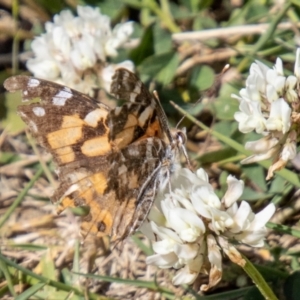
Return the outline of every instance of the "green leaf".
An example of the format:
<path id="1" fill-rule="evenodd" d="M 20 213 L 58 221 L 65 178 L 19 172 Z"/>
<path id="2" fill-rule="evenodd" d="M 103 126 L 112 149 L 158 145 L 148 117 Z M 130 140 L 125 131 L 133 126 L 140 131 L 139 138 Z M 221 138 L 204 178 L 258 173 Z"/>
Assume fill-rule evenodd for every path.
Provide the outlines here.
<path id="1" fill-rule="evenodd" d="M 289 276 L 284 284 L 284 290 L 285 298 L 291 300 L 297 300 L 299 299 L 300 291 L 300 271 L 297 271 L 295 272 Z"/>
<path id="2" fill-rule="evenodd" d="M 164 29 L 156 23 L 154 26 L 153 30 L 154 42 L 154 50 L 156 55 L 159 54 L 161 54 L 172 50 L 172 38 L 169 32 Z"/>
<path id="3" fill-rule="evenodd" d="M 202 164 L 210 164 L 212 163 L 221 161 L 236 154 L 236 151 L 233 149 L 228 147 L 215 151 L 207 152 L 200 156 L 197 160 Z"/>
<path id="4" fill-rule="evenodd" d="M 178 20 L 183 19 L 190 19 L 197 16 L 196 13 L 194 13 L 190 12 L 187 8 L 182 6 L 180 8 L 174 1 L 170 1 L 169 4 L 171 13 L 174 19 Z"/>
<path id="5" fill-rule="evenodd" d="M 180 61 L 178 53 L 175 52 L 166 63 L 164 67 L 158 74 L 155 78 L 158 79 L 156 80 L 164 85 L 170 84 L 173 79 L 178 66 Z"/>
<path id="6" fill-rule="evenodd" d="M 213 130 L 216 131 L 221 134 L 226 136 L 231 137 L 236 131 L 236 124 L 231 122 L 226 121 L 222 121 L 217 123 L 213 126 Z"/>
<path id="7" fill-rule="evenodd" d="M 0 164 L 9 164 L 13 162 L 19 161 L 20 160 L 20 156 L 18 154 L 10 152 L 6 152 L 2 151 L 4 152 L 0 152 Z"/>
<path id="8" fill-rule="evenodd" d="M 263 300 L 265 299 L 257 288 L 253 287 L 254 288 L 250 290 L 244 295 L 243 300 Z"/>
<path id="9" fill-rule="evenodd" d="M 141 74 L 142 80 L 146 80 L 150 78 L 152 79 L 155 78 L 159 82 L 165 85 L 171 82 L 174 76 L 179 63 L 179 55 L 173 51 L 171 52 L 164 53 L 157 55 L 153 55 L 144 60 L 142 64 L 138 68 Z"/>
<path id="10" fill-rule="evenodd" d="M 19 131 L 23 130 L 26 126 L 25 124 L 18 115 L 17 112 L 17 107 L 22 103 L 21 98 L 21 93 L 19 92 L 17 93 L 6 93 L 5 96 L 5 105 L 6 115 L 4 119 L 2 121 L 2 126 L 8 130 L 8 132 L 13 133 L 19 132 Z"/>
<path id="11" fill-rule="evenodd" d="M 279 193 L 280 195 L 283 191 L 286 185 L 286 180 L 283 179 L 283 178 L 276 176 L 272 182 L 271 184 L 270 191 L 270 192 L 275 193 Z"/>
<path id="12" fill-rule="evenodd" d="M 16 297 L 15 300 L 24 300 L 31 299 L 31 295 L 32 296 L 38 292 L 40 290 L 47 284 L 44 283 L 38 283 L 26 289 L 26 291 Z"/>
<path id="13" fill-rule="evenodd" d="M 70 8 L 66 6 L 64 1 L 56 0 L 51 1 L 43 0 L 39 0 L 39 5 L 45 9 L 53 14 L 55 13 L 59 13 L 64 9 Z"/>
<path id="14" fill-rule="evenodd" d="M 243 193 L 240 198 L 241 199 L 248 201 L 256 201 L 266 199 L 271 197 L 273 195 L 269 195 L 264 193 L 260 193 L 246 186 L 243 191 Z"/>
<path id="15" fill-rule="evenodd" d="M 20 250 L 37 251 L 43 251 L 47 249 L 48 249 L 48 247 L 44 245 L 30 244 L 11 244 L 10 247 L 15 248 L 19 248 Z"/>
<path id="16" fill-rule="evenodd" d="M 139 45 L 134 49 L 130 52 L 129 57 L 134 63 L 137 67 L 138 66 L 148 57 L 154 54 L 154 45 L 153 26 L 149 26 L 145 31 L 143 36 L 142 37 Z"/>
<path id="17" fill-rule="evenodd" d="M 102 14 L 108 15 L 109 16 L 114 19 L 121 13 L 125 6 L 121 1 L 117 0 L 111 0 L 101 1 L 101 4 L 99 4 L 99 0 L 95 0 L 97 1 L 89 1 L 95 3 L 90 3 L 94 6 L 98 6 L 100 9 Z"/>
<path id="18" fill-rule="evenodd" d="M 0 270 L 3 274 L 6 280 L 7 286 L 11 294 L 11 295 L 15 296 L 16 294 L 14 288 L 14 283 L 12 279 L 11 275 L 8 270 L 7 266 L 4 261 L 1 261 L 0 259 Z"/>
<path id="19" fill-rule="evenodd" d="M 271 202 L 278 206 L 279 204 L 284 202 L 290 193 L 294 188 L 293 185 L 287 182 L 282 177 L 276 176 L 272 182 L 270 190 L 270 193 L 274 193 L 276 195 L 272 198 Z M 280 188 L 281 186 L 281 190 Z"/>
<path id="20" fill-rule="evenodd" d="M 49 279 L 56 280 L 56 273 L 55 266 L 52 255 L 51 250 L 52 249 L 48 249 L 45 254 L 42 258 L 40 262 L 41 266 L 42 274 L 43 276 Z M 55 288 L 47 285 L 46 287 L 45 285 L 44 291 L 47 293 L 49 293 L 49 295 L 55 291 Z"/>
<path id="21" fill-rule="evenodd" d="M 243 171 L 246 176 L 258 187 L 263 191 L 261 192 L 266 192 L 267 190 L 267 186 L 265 178 L 265 171 L 263 167 L 259 165 L 251 164 L 253 165 L 243 165 L 242 168 Z"/>
<path id="22" fill-rule="evenodd" d="M 229 97 L 227 99 L 221 98 L 215 99 L 217 100 L 213 103 L 216 114 L 216 117 L 220 120 L 233 120 L 234 113 L 238 111 L 238 104 L 236 100 Z"/>
<path id="23" fill-rule="evenodd" d="M 213 82 L 214 82 L 215 74 L 212 68 L 208 66 L 204 65 L 202 66 L 198 66 L 193 68 L 190 80 L 190 85 L 198 89 L 199 90 L 205 90 L 212 86 Z"/>

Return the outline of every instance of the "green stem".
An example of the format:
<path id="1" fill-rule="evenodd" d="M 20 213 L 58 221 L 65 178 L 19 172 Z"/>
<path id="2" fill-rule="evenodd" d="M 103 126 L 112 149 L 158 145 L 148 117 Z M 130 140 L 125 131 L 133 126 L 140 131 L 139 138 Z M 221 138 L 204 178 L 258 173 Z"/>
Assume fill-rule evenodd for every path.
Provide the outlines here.
<path id="1" fill-rule="evenodd" d="M 13 39 L 12 52 L 12 68 L 13 74 L 16 74 L 17 73 L 19 64 L 18 63 L 19 44 L 19 35 L 17 26 L 18 22 L 18 18 L 19 6 L 18 0 L 13 0 L 12 3 L 12 14 L 16 33 Z"/>
<path id="2" fill-rule="evenodd" d="M 180 28 L 178 27 L 174 21 L 174 19 L 170 11 L 169 1 L 167 0 L 160 0 L 161 10 L 161 14 L 163 18 L 160 20 L 166 24 L 165 20 L 167 20 L 167 26 L 172 33 L 176 33 L 181 32 Z"/>
<path id="3" fill-rule="evenodd" d="M 282 233 L 291 235 L 295 237 L 300 238 L 300 231 L 292 228 L 288 226 L 274 223 L 270 222 L 269 221 L 266 225 L 268 228 Z"/>
<path id="4" fill-rule="evenodd" d="M 174 23 L 172 19 L 169 15 L 164 13 L 158 4 L 153 0 L 144 0 L 144 7 L 148 8 L 149 9 L 155 14 L 156 14 L 163 24 L 168 28 L 171 33 L 176 33 L 181 32 L 181 31 L 178 26 Z"/>
<path id="5" fill-rule="evenodd" d="M 169 5 L 167 1 L 168 0 L 161 0 L 161 4 L 162 8 L 154 1 L 156 0 L 145 0 L 141 1 L 131 0 L 123 0 L 123 3 L 133 7 L 141 10 L 144 8 L 146 8 L 153 12 L 161 21 L 167 28 L 171 33 L 177 33 L 182 31 L 180 29 L 174 21 L 172 16 L 169 10 Z"/>
<path id="6" fill-rule="evenodd" d="M 242 267 L 255 284 L 265 299 L 272 300 L 278 300 L 278 299 L 269 286 L 263 277 L 258 271 L 252 263 L 243 255 L 242 256 L 243 258 L 246 262 L 246 264 Z"/>

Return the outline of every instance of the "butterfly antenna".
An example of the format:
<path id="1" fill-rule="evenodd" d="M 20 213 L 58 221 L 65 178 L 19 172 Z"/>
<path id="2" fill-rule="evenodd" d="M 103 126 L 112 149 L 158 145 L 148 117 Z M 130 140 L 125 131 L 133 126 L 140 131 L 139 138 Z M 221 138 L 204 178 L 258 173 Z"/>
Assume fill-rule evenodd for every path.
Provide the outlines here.
<path id="1" fill-rule="evenodd" d="M 161 124 L 162 127 L 166 133 L 167 136 L 171 144 L 175 141 L 174 140 L 169 128 L 168 121 L 165 113 L 162 107 L 157 91 L 155 91 L 157 90 L 153 91 L 154 98 L 159 109 L 157 110 L 158 112 L 159 117 Z"/>
<path id="2" fill-rule="evenodd" d="M 178 129 L 179 126 L 185 118 L 186 116 L 185 115 L 183 116 L 182 117 L 177 124 L 175 128 Z"/>

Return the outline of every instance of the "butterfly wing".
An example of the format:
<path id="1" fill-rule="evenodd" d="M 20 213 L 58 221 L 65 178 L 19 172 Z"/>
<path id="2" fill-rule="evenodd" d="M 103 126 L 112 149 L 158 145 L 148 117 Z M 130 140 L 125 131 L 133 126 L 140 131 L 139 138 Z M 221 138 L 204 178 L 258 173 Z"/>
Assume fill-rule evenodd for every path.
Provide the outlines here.
<path id="1" fill-rule="evenodd" d="M 129 72 L 129 84 L 125 76 L 122 80 L 122 86 L 127 86 L 128 93 L 121 88 L 115 94 L 120 95 L 124 92 L 124 98 L 134 100 L 124 104 L 121 108 L 111 109 L 87 96 L 63 86 L 47 81 L 26 76 L 18 76 L 7 79 L 4 85 L 6 89 L 12 92 L 21 90 L 24 101 L 39 97 L 39 102 L 20 106 L 18 112 L 38 142 L 52 154 L 58 166 L 58 173 L 60 185 L 52 197 L 52 201 L 58 204 L 58 212 L 68 207 L 81 206 L 89 206 L 90 210 L 88 215 L 83 219 L 82 226 L 84 234 L 92 233 L 99 236 L 110 234 L 116 239 L 125 238 L 128 234 L 136 229 L 147 214 L 153 202 L 157 183 L 156 176 L 161 166 L 161 162 L 165 154 L 166 145 L 157 136 L 157 130 L 161 130 L 157 122 L 156 111 L 151 96 L 142 83 Z M 149 131 L 148 127 L 153 127 L 155 122 L 157 129 Z M 120 81 L 115 79 L 113 85 Z M 134 81 L 139 87 L 135 88 Z M 129 92 L 132 88 L 133 95 Z"/>

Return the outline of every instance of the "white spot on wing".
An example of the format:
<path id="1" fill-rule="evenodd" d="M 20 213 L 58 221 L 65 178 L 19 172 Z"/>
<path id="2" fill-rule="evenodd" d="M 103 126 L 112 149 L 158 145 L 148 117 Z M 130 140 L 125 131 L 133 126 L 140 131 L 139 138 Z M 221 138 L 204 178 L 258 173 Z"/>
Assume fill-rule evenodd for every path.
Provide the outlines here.
<path id="1" fill-rule="evenodd" d="M 141 82 L 140 82 L 136 83 L 134 90 L 132 91 L 137 94 L 140 94 L 141 90 Z"/>
<path id="2" fill-rule="evenodd" d="M 34 107 L 32 110 L 35 115 L 39 117 L 41 117 L 45 115 L 45 112 L 44 108 L 40 107 Z"/>
<path id="3" fill-rule="evenodd" d="M 30 78 L 28 82 L 28 87 L 33 88 L 39 86 L 40 82 L 39 80 L 34 78 Z"/>
<path id="4" fill-rule="evenodd" d="M 118 116 L 120 113 L 122 109 L 121 107 L 116 107 L 114 110 L 116 116 Z"/>
<path id="5" fill-rule="evenodd" d="M 29 122 L 29 126 L 33 132 L 37 132 L 38 130 L 37 131 L 37 126 L 31 119 Z"/>
<path id="6" fill-rule="evenodd" d="M 144 126 L 146 121 L 148 120 L 150 115 L 153 111 L 152 107 L 147 107 L 142 113 L 139 117 L 138 120 L 141 127 L 143 127 Z"/>
<path id="7" fill-rule="evenodd" d="M 96 127 L 99 121 L 100 120 L 105 117 L 107 116 L 107 111 L 105 111 L 101 109 L 96 109 L 90 112 L 85 116 L 84 120 L 88 125 L 92 127 Z"/>
<path id="8" fill-rule="evenodd" d="M 127 168 L 124 164 L 122 165 L 118 168 L 118 174 L 119 176 L 125 173 L 127 173 Z"/>
<path id="9" fill-rule="evenodd" d="M 72 92 L 70 88 L 65 86 L 64 89 L 65 91 L 71 94 L 72 94 Z"/>
<path id="10" fill-rule="evenodd" d="M 19 110 L 19 115 L 22 117 L 27 117 L 27 116 L 24 112 L 20 111 Z"/>
<path id="11" fill-rule="evenodd" d="M 24 96 L 27 96 L 28 95 L 28 91 L 26 90 L 24 90 L 23 93 Z"/>
<path id="12" fill-rule="evenodd" d="M 135 147 L 129 147 L 128 150 L 128 154 L 131 156 L 136 156 L 136 157 L 140 156 L 140 151 Z"/>
<path id="13" fill-rule="evenodd" d="M 149 157 L 147 158 L 151 157 L 151 158 L 153 157 L 152 153 L 153 145 L 153 141 L 151 140 L 152 141 L 148 141 L 146 147 L 146 157 Z"/>
<path id="14" fill-rule="evenodd" d="M 70 183 L 74 183 L 79 181 L 88 176 L 88 174 L 84 171 L 77 171 L 73 173 L 69 173 L 67 176 L 67 178 Z"/>
<path id="15" fill-rule="evenodd" d="M 79 186 L 77 184 L 73 184 L 73 186 L 72 184 L 64 194 L 63 197 L 64 197 L 71 194 L 75 191 L 79 189 Z"/>
<path id="16" fill-rule="evenodd" d="M 69 92 L 65 90 L 61 90 L 61 91 L 54 96 L 56 97 L 53 97 L 53 104 L 59 106 L 64 106 L 66 101 L 73 96 L 72 93 Z"/>
<path id="17" fill-rule="evenodd" d="M 135 102 L 136 96 L 138 96 L 134 93 L 130 93 L 130 102 Z"/>

